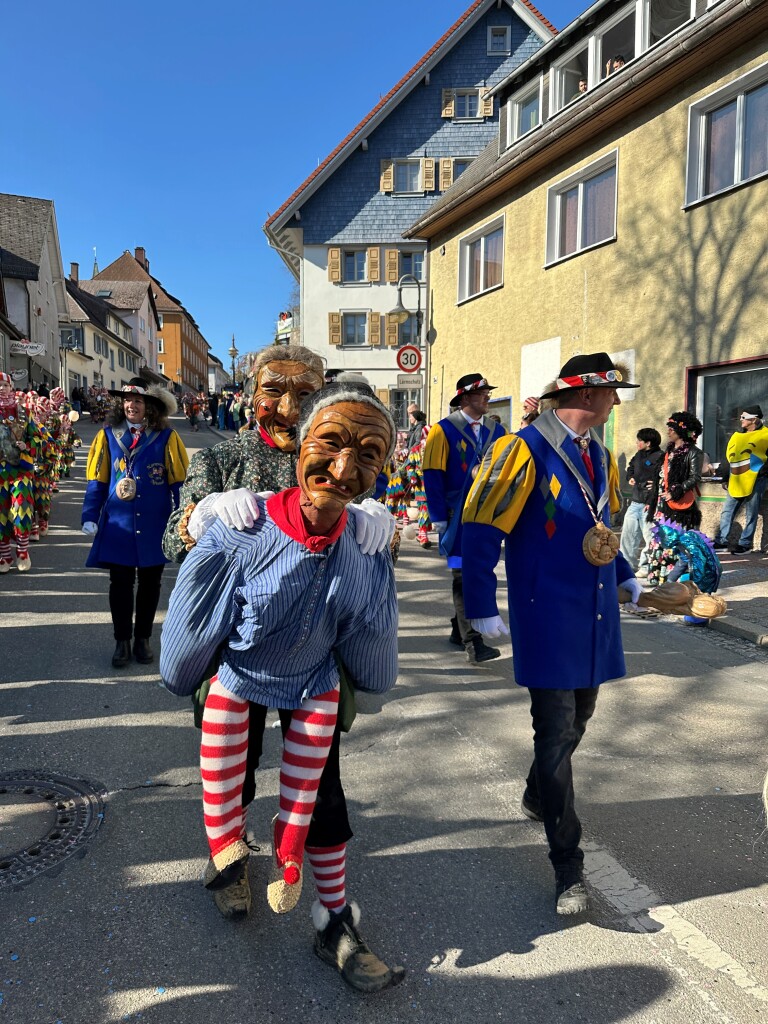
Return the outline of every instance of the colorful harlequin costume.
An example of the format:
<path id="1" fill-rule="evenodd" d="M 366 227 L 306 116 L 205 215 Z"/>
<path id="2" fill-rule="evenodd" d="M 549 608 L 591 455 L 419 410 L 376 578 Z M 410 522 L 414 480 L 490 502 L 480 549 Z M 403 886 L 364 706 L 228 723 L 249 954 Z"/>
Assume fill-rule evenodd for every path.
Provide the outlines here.
<path id="1" fill-rule="evenodd" d="M 423 469 L 423 452 L 430 428 L 424 424 L 416 424 L 419 429 L 410 431 L 406 444 L 398 454 L 399 463 L 393 470 L 386 489 L 386 507 L 403 525 L 410 522 L 407 510 L 409 503 L 415 502 L 417 509 L 418 542 L 424 546 L 429 546 L 428 534 L 431 526 L 424 484 Z"/>
<path id="2" fill-rule="evenodd" d="M 34 512 L 33 492 L 34 456 L 33 447 L 37 434 L 33 423 L 28 421 L 13 389 L 11 376 L 0 371 L 0 574 L 9 571 L 14 562 L 20 571 L 27 571 L 31 566 L 28 547 Z"/>

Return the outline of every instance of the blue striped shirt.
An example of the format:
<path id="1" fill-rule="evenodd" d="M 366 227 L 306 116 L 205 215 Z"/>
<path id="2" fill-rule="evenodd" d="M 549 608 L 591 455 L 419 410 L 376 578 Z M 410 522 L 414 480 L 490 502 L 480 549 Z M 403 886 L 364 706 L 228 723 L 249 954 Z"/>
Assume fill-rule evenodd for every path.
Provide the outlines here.
<path id="1" fill-rule="evenodd" d="M 339 678 L 333 651 L 337 651 L 359 690 L 384 693 L 395 684 L 397 673 L 397 602 L 392 559 L 388 549 L 376 555 L 363 555 L 355 540 L 354 524 L 349 522 L 339 539 L 322 552 L 314 553 L 282 531 L 269 517 L 264 504 L 260 502 L 260 516 L 251 529 L 237 532 L 216 521 L 182 563 L 162 631 L 160 674 L 166 687 L 178 695 L 190 695 L 205 677 L 213 658 L 218 660 L 221 685 L 241 698 L 272 707 L 295 709 L 305 699 L 334 688 Z"/>

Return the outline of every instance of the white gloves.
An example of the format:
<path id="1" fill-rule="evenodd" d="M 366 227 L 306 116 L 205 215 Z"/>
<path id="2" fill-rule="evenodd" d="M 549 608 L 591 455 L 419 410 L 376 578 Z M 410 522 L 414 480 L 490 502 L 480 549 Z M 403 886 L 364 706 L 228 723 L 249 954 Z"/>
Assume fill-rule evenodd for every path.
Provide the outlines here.
<path id="1" fill-rule="evenodd" d="M 83 534 L 90 536 L 95 536 L 98 531 L 98 527 L 97 523 L 93 522 L 86 522 L 82 524 L 81 530 Z"/>
<path id="2" fill-rule="evenodd" d="M 442 521 L 434 522 L 433 520 L 433 526 L 438 535 L 442 535 L 446 530 L 448 525 L 447 521 Z"/>
<path id="3" fill-rule="evenodd" d="M 363 554 L 375 554 L 385 549 L 389 544 L 395 531 L 396 525 L 394 518 L 381 503 L 369 497 L 358 505 L 352 504 L 347 505 L 347 512 L 352 515 L 355 528 L 355 535 L 356 541 Z"/>
<path id="4" fill-rule="evenodd" d="M 509 636 L 510 632 L 508 628 L 498 614 L 490 617 L 470 620 L 470 624 L 472 628 L 486 636 L 490 637 Z"/>
<path id="5" fill-rule="evenodd" d="M 633 577 L 623 581 L 619 586 L 630 594 L 632 604 L 637 605 L 638 600 L 644 591 L 642 585 L 638 579 Z"/>
<path id="6" fill-rule="evenodd" d="M 196 506 L 188 522 L 187 529 L 191 537 L 198 542 L 217 518 L 231 528 L 242 530 L 251 527 L 258 518 L 259 513 L 257 499 L 261 498 L 265 500 L 274 495 L 272 491 L 253 492 L 246 488 L 240 488 L 225 492 L 213 492 L 202 499 Z"/>

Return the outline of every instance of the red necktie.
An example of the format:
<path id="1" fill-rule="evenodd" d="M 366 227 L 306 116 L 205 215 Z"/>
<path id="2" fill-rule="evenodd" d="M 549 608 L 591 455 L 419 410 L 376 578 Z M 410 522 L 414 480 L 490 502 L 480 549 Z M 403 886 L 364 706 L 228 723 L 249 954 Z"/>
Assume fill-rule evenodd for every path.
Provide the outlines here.
<path id="1" fill-rule="evenodd" d="M 574 442 L 580 449 L 582 459 L 586 469 L 590 482 L 594 484 L 595 478 L 593 463 L 589 454 L 589 439 L 581 437 L 574 437 Z"/>
<path id="2" fill-rule="evenodd" d="M 138 444 L 141 438 L 142 428 L 138 427 L 131 427 L 131 432 L 133 435 L 133 439 L 129 449 L 129 451 L 134 449 Z"/>

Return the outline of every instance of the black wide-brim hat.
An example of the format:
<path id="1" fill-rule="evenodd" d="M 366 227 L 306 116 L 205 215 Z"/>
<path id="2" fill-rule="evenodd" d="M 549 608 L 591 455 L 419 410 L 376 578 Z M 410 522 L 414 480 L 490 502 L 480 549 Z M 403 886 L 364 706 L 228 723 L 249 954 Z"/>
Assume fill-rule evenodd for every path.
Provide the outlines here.
<path id="1" fill-rule="evenodd" d="M 146 401 L 153 402 L 158 410 L 170 415 L 176 411 L 176 400 L 166 389 L 156 385 L 149 385 L 142 378 L 134 377 L 120 389 L 107 389 L 109 394 L 114 397 L 125 399 L 135 396 L 142 398 Z"/>
<path id="2" fill-rule="evenodd" d="M 573 356 L 561 369 L 557 379 L 555 388 L 540 396 L 541 399 L 549 399 L 557 397 L 567 391 L 587 387 L 636 388 L 640 386 L 624 380 L 621 371 L 615 367 L 609 355 L 604 352 Z"/>
<path id="3" fill-rule="evenodd" d="M 458 406 L 460 398 L 464 395 L 474 391 L 484 389 L 490 391 L 495 389 L 495 386 L 491 385 L 483 375 L 478 373 L 463 375 L 457 382 L 456 387 L 456 393 L 449 403 L 450 407 L 454 408 Z"/>

